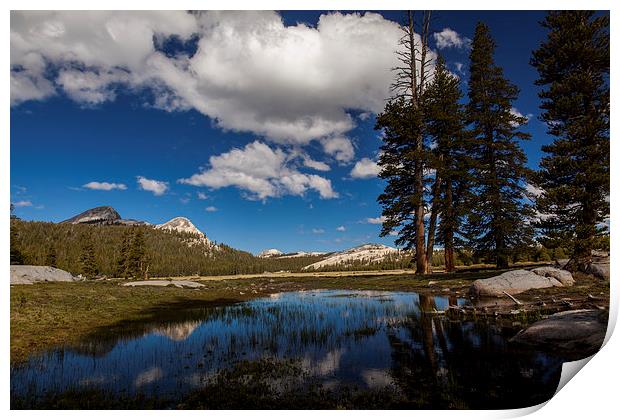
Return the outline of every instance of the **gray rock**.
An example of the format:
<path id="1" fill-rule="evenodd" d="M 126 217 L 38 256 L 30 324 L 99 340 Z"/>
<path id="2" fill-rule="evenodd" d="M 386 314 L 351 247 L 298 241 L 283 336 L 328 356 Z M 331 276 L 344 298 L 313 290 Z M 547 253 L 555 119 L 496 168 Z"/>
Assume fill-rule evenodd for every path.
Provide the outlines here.
<path id="1" fill-rule="evenodd" d="M 143 281 L 135 281 L 122 284 L 127 287 L 144 286 L 151 286 L 162 287 L 173 286 L 181 288 L 200 288 L 205 287 L 205 285 L 197 282 L 180 280 L 170 281 L 172 280 L 147 280 Z"/>
<path id="2" fill-rule="evenodd" d="M 113 224 L 121 218 L 118 212 L 113 208 L 109 206 L 100 206 L 85 211 L 60 223 L 83 224 Z"/>
<path id="3" fill-rule="evenodd" d="M 511 342 L 537 347 L 557 353 L 568 355 L 574 360 L 585 358 L 597 352 L 603 343 L 607 328 L 607 313 L 603 311 L 583 309 L 556 313 L 546 319 L 536 322 L 512 338 Z"/>
<path id="4" fill-rule="evenodd" d="M 601 251 L 592 251 L 592 261 L 587 268 L 587 272 L 601 279 L 608 281 L 610 280 L 610 257 L 608 253 Z"/>
<path id="5" fill-rule="evenodd" d="M 610 280 L 610 263 L 591 263 L 588 268 L 588 272 L 593 275 L 601 279 L 608 281 Z"/>
<path id="6" fill-rule="evenodd" d="M 571 273 L 568 271 L 553 267 L 549 266 L 539 267 L 530 271 L 541 276 L 553 278 L 559 281 L 565 286 L 572 286 L 575 282 Z"/>
<path id="7" fill-rule="evenodd" d="M 477 296 L 491 296 L 500 297 L 505 296 L 504 291 L 512 295 L 521 293 L 527 290 L 534 289 L 554 287 L 563 287 L 562 283 L 556 279 L 542 276 L 527 270 L 516 270 L 506 272 L 498 276 L 486 279 L 475 280 L 470 289 L 471 294 Z"/>
<path id="8" fill-rule="evenodd" d="M 564 269 L 569 262 L 571 260 L 567 259 L 559 259 L 555 261 L 555 265 L 557 268 Z"/>
<path id="9" fill-rule="evenodd" d="M 68 282 L 77 281 L 78 279 L 68 272 L 63 270 L 47 266 L 19 265 L 10 265 L 10 285 L 21 284 L 31 284 L 43 282 Z"/>

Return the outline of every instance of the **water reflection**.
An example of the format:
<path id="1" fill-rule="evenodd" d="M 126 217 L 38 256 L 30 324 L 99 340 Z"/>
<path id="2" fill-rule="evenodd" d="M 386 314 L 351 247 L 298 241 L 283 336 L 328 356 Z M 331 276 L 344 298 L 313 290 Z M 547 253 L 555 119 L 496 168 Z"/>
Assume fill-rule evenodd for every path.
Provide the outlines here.
<path id="1" fill-rule="evenodd" d="M 450 305 L 464 304 L 462 299 L 411 293 L 331 291 L 306 291 L 280 294 L 236 305 L 187 312 L 185 321 L 169 322 L 163 321 L 121 337 L 100 339 L 91 337 L 76 348 L 66 348 L 32 358 L 25 364 L 11 368 L 11 396 L 35 403 L 43 396 L 83 388 L 101 389 L 114 395 L 144 395 L 180 401 L 188 394 L 207 385 L 224 369 L 234 369 L 238 361 L 291 360 L 303 373 L 273 379 L 281 380 L 280 386 L 303 388 L 313 384 L 337 393 L 345 388 L 369 391 L 387 389 L 411 407 L 478 407 L 482 408 L 532 405 L 550 397 L 557 386 L 562 360 L 542 353 L 512 349 L 506 341 L 514 332 L 496 326 L 469 322 L 451 322 L 439 314 Z"/>

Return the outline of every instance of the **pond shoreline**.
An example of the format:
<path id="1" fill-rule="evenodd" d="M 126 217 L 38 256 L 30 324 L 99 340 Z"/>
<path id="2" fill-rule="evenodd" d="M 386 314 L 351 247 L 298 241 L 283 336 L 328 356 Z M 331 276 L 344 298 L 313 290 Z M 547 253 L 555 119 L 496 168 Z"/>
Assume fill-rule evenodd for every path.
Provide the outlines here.
<path id="1" fill-rule="evenodd" d="M 277 293 L 238 304 L 199 310 L 179 310 L 125 334 L 117 331 L 110 337 L 105 337 L 106 328 L 82 338 L 80 343 L 43 354 L 11 368 L 11 404 L 12 408 L 271 408 L 505 408 L 540 403 L 554 395 L 564 357 L 510 345 L 508 341 L 519 329 L 514 326 L 496 326 L 483 322 L 453 322 L 442 315 L 452 302 L 465 306 L 470 300 L 431 293 L 323 289 Z"/>
<path id="2" fill-rule="evenodd" d="M 113 280 L 94 282 L 56 283 L 43 283 L 35 285 L 11 286 L 11 365 L 22 362 L 32 355 L 56 347 L 69 345 L 92 333 L 106 331 L 111 334 L 146 323 L 163 315 L 172 317 L 181 309 L 186 309 L 228 305 L 281 292 L 320 289 L 371 290 L 386 291 L 408 291 L 458 297 L 466 296 L 473 280 L 494 276 L 502 272 L 497 270 L 482 270 L 451 273 L 437 273 L 425 276 L 407 275 L 390 272 L 368 274 L 329 276 L 279 277 L 269 276 L 235 279 L 191 278 L 206 285 L 199 289 L 183 289 L 175 287 L 120 287 L 121 281 Z M 518 296 L 525 305 L 518 307 L 508 299 L 496 299 L 494 309 L 459 311 L 459 316 L 484 316 L 490 318 L 498 318 L 495 313 L 500 313 L 500 318 L 512 321 L 515 316 L 526 317 L 525 322 L 531 322 L 543 315 L 563 310 L 609 306 L 609 286 L 587 276 L 578 276 L 576 284 L 571 287 L 528 291 Z"/>

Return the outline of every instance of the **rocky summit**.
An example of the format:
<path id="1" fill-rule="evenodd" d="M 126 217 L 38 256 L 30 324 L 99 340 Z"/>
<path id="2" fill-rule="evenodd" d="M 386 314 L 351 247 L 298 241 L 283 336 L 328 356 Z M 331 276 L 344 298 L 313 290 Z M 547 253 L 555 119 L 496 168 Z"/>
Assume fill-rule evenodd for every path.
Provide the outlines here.
<path id="1" fill-rule="evenodd" d="M 113 208 L 109 206 L 100 206 L 85 211 L 73 217 L 62 222 L 62 223 L 81 224 L 116 224 L 121 218 L 120 214 Z"/>
<path id="2" fill-rule="evenodd" d="M 398 255 L 401 253 L 398 249 L 380 244 L 367 244 L 352 248 L 336 253 L 330 254 L 325 259 L 313 264 L 304 267 L 304 270 L 313 269 L 320 269 L 329 266 L 334 266 L 338 265 L 343 266 L 351 265 L 355 262 L 363 262 L 367 264 L 380 262 L 392 256 Z"/>
<path id="3" fill-rule="evenodd" d="M 184 217 L 175 217 L 167 222 L 157 225 L 156 228 L 171 231 L 175 231 L 183 233 L 188 233 L 200 237 L 205 243 L 210 243 L 210 241 L 205 234 L 198 229 L 190 220 Z"/>
<path id="4" fill-rule="evenodd" d="M 85 211 L 60 223 L 82 224 L 105 225 L 127 225 L 131 226 L 148 224 L 146 222 L 130 219 L 122 219 L 120 215 L 113 207 L 107 206 L 100 206 Z"/>

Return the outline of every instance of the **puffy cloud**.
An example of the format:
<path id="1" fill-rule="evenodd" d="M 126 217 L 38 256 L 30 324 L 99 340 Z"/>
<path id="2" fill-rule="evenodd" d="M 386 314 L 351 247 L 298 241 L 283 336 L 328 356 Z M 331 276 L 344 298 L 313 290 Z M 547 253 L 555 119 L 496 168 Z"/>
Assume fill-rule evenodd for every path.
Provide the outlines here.
<path id="1" fill-rule="evenodd" d="M 185 12 L 163 11 L 11 11 L 11 103 L 14 105 L 27 100 L 41 100 L 54 94 L 57 86 L 75 100 L 91 104 L 113 99 L 111 85 L 122 83 L 137 85 L 143 84 L 142 75 L 147 74 L 149 58 L 157 54 L 154 39 L 175 35 L 185 39 L 197 31 L 198 26 L 195 17 Z M 47 72 L 49 65 L 57 72 Z"/>
<path id="2" fill-rule="evenodd" d="M 437 48 L 439 49 L 452 48 L 469 48 L 471 44 L 471 40 L 469 38 L 461 36 L 460 34 L 453 30 L 449 28 L 444 28 L 441 32 L 437 32 L 433 34 Z"/>
<path id="3" fill-rule="evenodd" d="M 371 224 L 382 224 L 387 220 L 385 216 L 381 216 L 379 217 L 373 218 L 369 218 L 365 219 L 365 222 Z"/>
<path id="4" fill-rule="evenodd" d="M 218 209 L 214 206 L 209 206 L 205 208 L 205 211 L 210 212 L 216 212 Z"/>
<path id="5" fill-rule="evenodd" d="M 108 191 L 116 189 L 121 190 L 126 190 L 127 188 L 125 184 L 119 183 L 100 182 L 92 181 L 82 186 L 88 189 L 95 190 L 99 190 Z"/>
<path id="6" fill-rule="evenodd" d="M 313 169 L 320 171 L 329 171 L 330 169 L 329 165 L 323 162 L 317 161 L 312 159 L 310 156 L 304 155 L 303 158 L 303 162 L 304 166 Z"/>
<path id="7" fill-rule="evenodd" d="M 180 179 L 179 183 L 197 186 L 206 186 L 216 189 L 233 186 L 249 193 L 248 198 L 264 200 L 270 197 L 277 197 L 285 195 L 304 195 L 308 189 L 317 191 L 322 199 L 339 197 L 333 189 L 330 180 L 317 175 L 303 173 L 298 170 L 291 159 L 296 154 L 290 154 L 279 148 L 272 148 L 268 145 L 257 140 L 247 145 L 242 149 L 235 148 L 220 155 L 209 157 L 209 167 L 188 178 Z"/>
<path id="8" fill-rule="evenodd" d="M 398 24 L 375 13 L 323 14 L 315 27 L 299 24 L 286 26 L 277 12 L 238 12 L 210 11 L 201 13 L 128 11 L 12 11 L 11 16 L 11 101 L 13 105 L 28 100 L 41 100 L 61 91 L 80 103 L 92 105 L 115 99 L 115 88 L 122 84 L 133 89 L 149 88 L 154 94 L 154 106 L 171 111 L 194 109 L 211 118 L 223 129 L 251 132 L 280 143 L 304 145 L 313 140 L 321 140 L 326 152 L 342 162 L 350 161 L 354 154 L 351 142 L 343 135 L 356 124 L 346 110 L 376 113 L 383 108 L 385 98 L 389 97 L 390 69 L 396 65 L 395 51 L 400 35 Z M 192 55 L 186 51 L 166 55 L 157 47 L 173 35 L 184 41 L 197 36 L 197 50 Z"/>
<path id="9" fill-rule="evenodd" d="M 12 204 L 16 207 L 29 207 L 33 206 L 32 202 L 28 200 L 22 200 L 15 202 Z"/>
<path id="10" fill-rule="evenodd" d="M 379 173 L 381 169 L 379 165 L 374 161 L 368 158 L 363 158 L 356 163 L 350 173 L 351 178 L 358 178 L 360 179 L 376 177 Z"/>
<path id="11" fill-rule="evenodd" d="M 207 194 L 206 194 L 203 192 L 197 192 L 197 195 L 198 199 L 202 200 L 206 200 L 208 198 Z"/>
<path id="12" fill-rule="evenodd" d="M 336 229 L 336 231 L 341 232 L 345 232 L 346 230 L 345 226 L 338 226 Z"/>
<path id="13" fill-rule="evenodd" d="M 325 233 L 325 230 L 321 228 L 313 228 L 312 231 L 313 234 L 321 234 Z"/>
<path id="14" fill-rule="evenodd" d="M 354 157 L 355 153 L 352 141 L 346 137 L 340 136 L 335 137 L 325 138 L 320 141 L 321 142 L 324 152 L 334 157 L 338 161 L 345 163 L 350 162 Z"/>
<path id="15" fill-rule="evenodd" d="M 138 176 L 137 179 L 140 189 L 152 192 L 156 196 L 160 196 L 164 194 L 169 188 L 169 187 L 167 182 L 150 179 L 148 179 L 142 176 Z"/>

